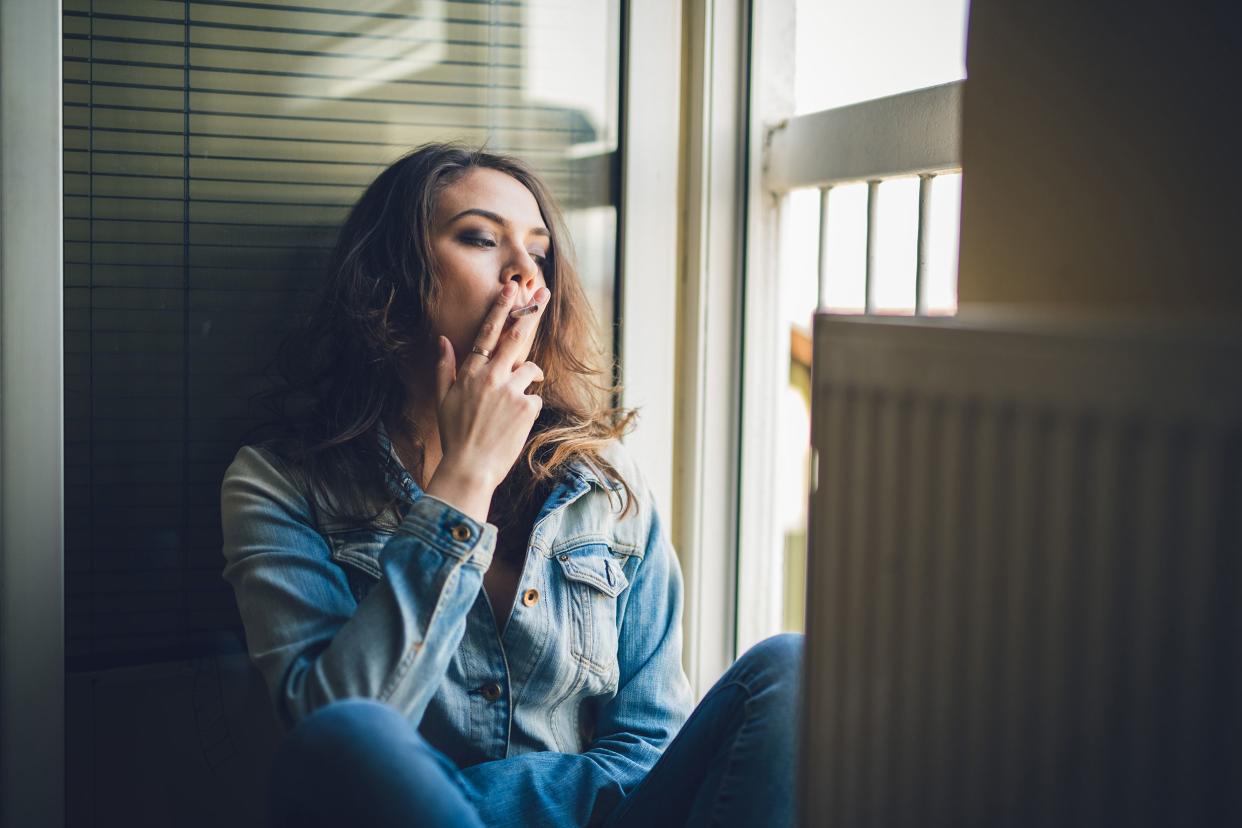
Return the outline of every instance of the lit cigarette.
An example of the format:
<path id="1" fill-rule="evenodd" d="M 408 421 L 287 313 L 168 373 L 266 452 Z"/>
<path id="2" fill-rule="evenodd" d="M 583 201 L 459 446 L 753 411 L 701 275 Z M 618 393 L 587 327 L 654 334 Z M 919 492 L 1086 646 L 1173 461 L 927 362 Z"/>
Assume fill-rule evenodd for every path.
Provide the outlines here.
<path id="1" fill-rule="evenodd" d="M 538 310 L 539 306 L 537 302 L 532 302 L 531 304 L 511 311 L 510 318 L 516 319 L 517 318 L 534 313 Z"/>

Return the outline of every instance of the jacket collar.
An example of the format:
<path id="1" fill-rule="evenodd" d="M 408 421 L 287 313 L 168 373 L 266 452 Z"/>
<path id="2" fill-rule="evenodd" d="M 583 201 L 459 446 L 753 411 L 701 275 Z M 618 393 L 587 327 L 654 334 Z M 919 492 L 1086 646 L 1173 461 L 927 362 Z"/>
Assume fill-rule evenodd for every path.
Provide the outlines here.
<path id="1" fill-rule="evenodd" d="M 396 454 L 382 419 L 377 421 L 377 436 L 381 451 L 390 461 L 388 472 L 389 482 L 395 493 L 415 500 L 422 495 L 422 491 L 409 473 L 405 470 Z M 621 484 L 609 480 L 602 476 L 594 466 L 579 457 L 574 457 L 567 465 L 565 473 L 574 477 L 587 484 L 593 484 L 604 491 L 616 491 L 621 488 Z"/>

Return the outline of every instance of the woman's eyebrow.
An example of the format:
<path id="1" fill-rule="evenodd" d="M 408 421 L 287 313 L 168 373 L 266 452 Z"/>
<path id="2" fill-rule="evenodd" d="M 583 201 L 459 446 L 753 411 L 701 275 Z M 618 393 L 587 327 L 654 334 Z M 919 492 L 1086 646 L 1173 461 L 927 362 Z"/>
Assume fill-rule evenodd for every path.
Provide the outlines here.
<path id="1" fill-rule="evenodd" d="M 510 226 L 510 222 L 501 216 L 493 212 L 479 208 L 468 208 L 453 216 L 449 221 L 450 225 L 466 215 L 476 215 L 487 219 L 506 228 Z M 550 238 L 550 233 L 545 227 L 535 227 L 529 232 L 545 237 Z"/>

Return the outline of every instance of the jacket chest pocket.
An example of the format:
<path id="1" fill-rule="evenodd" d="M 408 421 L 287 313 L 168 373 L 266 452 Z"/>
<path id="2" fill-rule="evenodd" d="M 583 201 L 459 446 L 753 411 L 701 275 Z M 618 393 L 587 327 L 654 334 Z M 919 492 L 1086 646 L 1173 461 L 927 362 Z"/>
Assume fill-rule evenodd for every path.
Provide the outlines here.
<path id="1" fill-rule="evenodd" d="M 568 598 L 570 642 L 570 652 L 589 668 L 609 681 L 615 681 L 618 674 L 617 653 L 618 649 L 617 596 L 629 585 L 620 563 L 607 544 L 595 543 L 561 551 L 554 556 L 565 581 Z"/>
<path id="2" fill-rule="evenodd" d="M 383 575 L 378 562 L 378 557 L 389 535 L 368 530 L 355 530 L 328 534 L 331 558 L 344 570 L 351 593 L 357 602 L 361 602 Z"/>

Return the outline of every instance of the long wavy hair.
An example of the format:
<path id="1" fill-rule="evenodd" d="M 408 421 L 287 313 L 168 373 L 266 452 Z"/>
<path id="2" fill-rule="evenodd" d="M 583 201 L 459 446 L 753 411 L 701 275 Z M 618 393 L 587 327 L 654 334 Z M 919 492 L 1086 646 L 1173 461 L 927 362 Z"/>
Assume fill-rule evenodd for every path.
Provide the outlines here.
<path id="1" fill-rule="evenodd" d="M 324 280 L 309 311 L 282 342 L 268 371 L 274 386 L 257 396 L 272 417 L 249 431 L 275 430 L 264 443 L 320 502 L 332 504 L 329 518 L 336 524 L 373 527 L 390 526 L 399 520 L 401 497 L 386 481 L 395 461 L 381 453 L 378 437 L 379 423 L 405 422 L 406 389 L 400 378 L 402 366 L 411 354 L 434 352 L 434 338 L 427 310 L 435 308 L 443 287 L 432 252 L 432 221 L 440 193 L 475 167 L 502 171 L 522 183 L 533 195 L 552 237 L 543 270 L 551 295 L 528 356 L 542 368 L 545 380 L 537 387 L 544 404 L 523 451 L 492 498 L 500 528 L 524 515 L 532 518 L 565 466 L 577 457 L 626 489 L 624 517 L 634 500 L 629 484 L 600 453 L 607 443 L 629 431 L 638 412 L 613 406 L 615 364 L 600 346 L 599 328 L 575 270 L 570 242 L 559 209 L 540 176 L 519 159 L 454 142 L 425 144 L 410 151 L 379 174 L 355 203 L 339 233 Z M 422 457 L 410 472 L 424 489 Z M 417 446 L 423 446 L 422 435 L 407 429 Z"/>

